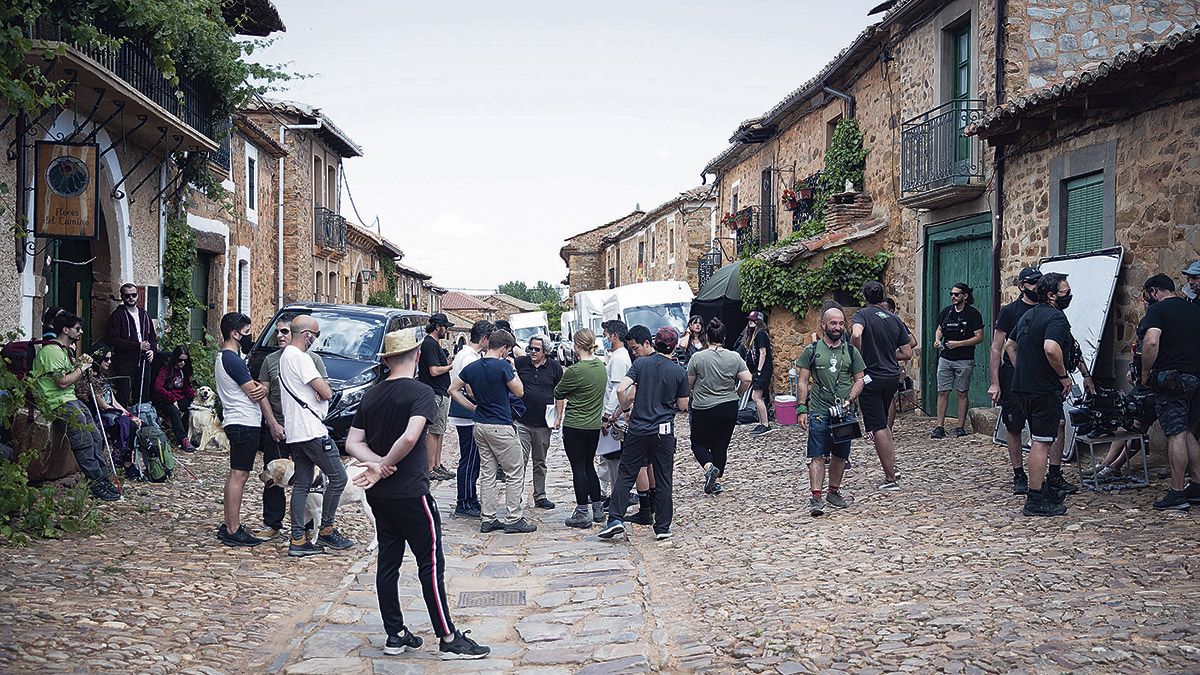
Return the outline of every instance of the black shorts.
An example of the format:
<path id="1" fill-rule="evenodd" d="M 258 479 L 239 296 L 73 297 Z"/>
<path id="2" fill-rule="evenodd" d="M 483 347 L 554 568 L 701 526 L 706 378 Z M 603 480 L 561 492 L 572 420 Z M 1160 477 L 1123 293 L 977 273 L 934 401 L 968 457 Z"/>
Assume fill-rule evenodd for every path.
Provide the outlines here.
<path id="1" fill-rule="evenodd" d="M 261 437 L 261 428 L 242 425 L 228 425 L 223 428 L 229 440 L 230 446 L 230 469 L 249 472 L 253 470 L 256 455 L 259 449 Z"/>
<path id="2" fill-rule="evenodd" d="M 1030 394 L 1022 393 L 1018 395 L 1022 413 L 1028 421 L 1032 440 L 1040 442 L 1050 443 L 1057 439 L 1061 424 L 1064 420 L 1062 395 L 1055 393 L 1042 393 Z"/>
<path id="3" fill-rule="evenodd" d="M 1002 423 L 1007 431 L 1011 434 L 1020 434 L 1024 429 L 1027 419 L 1022 409 L 1018 395 L 1010 390 L 1014 371 L 1013 366 L 1002 364 L 999 369 L 999 383 L 1001 394 L 999 403 L 1001 409 L 1000 414 Z"/>
<path id="4" fill-rule="evenodd" d="M 872 378 L 870 383 L 865 386 L 859 398 L 859 405 L 865 430 L 871 432 L 882 430 L 888 427 L 888 413 L 890 405 L 898 390 L 899 383 L 896 377 Z"/>
<path id="5" fill-rule="evenodd" d="M 1200 378 L 1184 373 L 1179 376 L 1179 390 L 1168 392 L 1159 390 L 1155 390 L 1155 411 L 1165 436 L 1173 436 L 1195 428 L 1200 422 Z"/>

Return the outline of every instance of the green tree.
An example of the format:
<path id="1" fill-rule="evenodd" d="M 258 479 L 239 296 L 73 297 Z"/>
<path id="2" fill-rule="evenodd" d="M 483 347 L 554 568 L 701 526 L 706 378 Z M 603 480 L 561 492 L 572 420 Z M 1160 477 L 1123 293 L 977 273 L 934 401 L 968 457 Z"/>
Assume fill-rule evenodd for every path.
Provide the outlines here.
<path id="1" fill-rule="evenodd" d="M 549 300 L 539 303 L 539 310 L 547 312 L 548 326 L 551 331 L 555 331 L 559 329 L 561 322 L 561 315 L 566 306 L 561 301 Z"/>
<path id="2" fill-rule="evenodd" d="M 514 280 L 500 285 L 497 290 L 498 293 L 506 294 L 525 301 L 537 304 L 544 302 L 560 302 L 562 297 L 559 287 L 545 281 L 538 281 L 535 286 L 531 288 L 524 281 Z"/>
<path id="3" fill-rule="evenodd" d="M 525 282 L 516 280 L 499 285 L 497 293 L 505 294 L 520 299 L 528 301 L 529 289 Z"/>

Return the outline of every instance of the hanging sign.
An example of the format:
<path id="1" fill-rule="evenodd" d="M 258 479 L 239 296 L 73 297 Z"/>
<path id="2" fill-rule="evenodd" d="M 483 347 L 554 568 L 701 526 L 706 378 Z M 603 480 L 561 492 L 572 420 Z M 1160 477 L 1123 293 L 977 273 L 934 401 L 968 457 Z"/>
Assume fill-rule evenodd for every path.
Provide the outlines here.
<path id="1" fill-rule="evenodd" d="M 36 237 L 63 239 L 96 239 L 98 234 L 99 195 L 98 182 L 99 144 L 79 144 L 38 141 L 36 145 L 36 154 L 34 228 Z"/>

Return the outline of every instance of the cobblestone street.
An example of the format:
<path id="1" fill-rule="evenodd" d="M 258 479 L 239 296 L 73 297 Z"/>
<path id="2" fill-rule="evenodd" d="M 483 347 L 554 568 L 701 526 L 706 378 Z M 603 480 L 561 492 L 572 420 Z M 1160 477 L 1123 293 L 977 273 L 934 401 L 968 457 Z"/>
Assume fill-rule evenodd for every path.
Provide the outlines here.
<path id="1" fill-rule="evenodd" d="M 800 429 L 780 428 L 758 440 L 738 430 L 722 495 L 704 496 L 699 472 L 683 438 L 677 458 L 675 539 L 656 543 L 646 527 L 635 527 L 629 543 L 608 543 L 561 524 L 569 513 L 569 477 L 560 448 L 552 449 L 549 493 L 559 508 L 529 510 L 540 529 L 532 535 L 478 534 L 476 522 L 450 517 L 453 484 L 434 488 L 444 515 L 448 594 L 457 625 L 494 650 L 486 661 L 440 662 L 410 555 L 402 569 L 401 592 L 408 625 L 427 642 L 417 653 L 385 657 L 382 626 L 374 597 L 374 556 L 361 545 L 348 553 L 289 561 L 280 541 L 249 549 L 227 549 L 214 539 L 224 461 L 217 457 L 187 457 L 203 484 L 182 476 L 165 485 L 138 485 L 124 503 L 105 507 L 105 534 L 0 551 L 0 616 L 9 636 L 0 650 L 0 671 L 374 673 L 736 671 L 771 672 L 1193 672 L 1200 669 L 1200 646 L 1192 604 L 1197 593 L 1194 516 L 1149 509 L 1160 489 L 1070 497 L 1067 517 L 1032 520 L 1019 515 L 1020 498 L 1010 496 L 1003 452 L 976 435 L 964 440 L 927 440 L 927 419 L 909 417 L 898 422 L 902 493 L 875 492 L 880 473 L 871 446 L 857 442 L 845 491 L 856 499 L 851 509 L 809 517 Z M 361 542 L 370 537 L 358 507 L 347 507 L 344 528 Z M 245 514 L 258 513 L 258 490 L 251 489 Z M 453 431 L 446 439 L 448 467 L 455 464 Z"/>

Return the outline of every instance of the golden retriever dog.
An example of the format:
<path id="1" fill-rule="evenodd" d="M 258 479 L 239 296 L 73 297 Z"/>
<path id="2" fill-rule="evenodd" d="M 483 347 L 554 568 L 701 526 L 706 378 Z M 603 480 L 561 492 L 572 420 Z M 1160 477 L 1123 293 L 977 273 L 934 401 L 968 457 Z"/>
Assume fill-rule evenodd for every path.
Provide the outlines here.
<path id="1" fill-rule="evenodd" d="M 365 490 L 352 482 L 355 478 L 367 469 L 354 459 L 344 466 L 347 474 L 347 484 L 343 492 L 339 506 L 339 510 L 349 503 L 358 502 L 372 526 L 372 540 L 369 546 L 369 551 L 377 546 L 376 523 L 372 510 L 367 501 Z M 259 478 L 266 487 L 277 486 L 283 487 L 290 497 L 291 485 L 295 470 L 294 461 L 286 458 L 271 460 L 259 474 Z M 319 522 L 323 506 L 324 493 L 310 491 L 307 496 L 305 506 L 305 513 L 308 519 Z M 325 481 L 319 469 L 314 467 L 314 485 L 318 480 Z M 285 521 L 285 528 L 290 526 Z"/>
<path id="2" fill-rule="evenodd" d="M 202 386 L 197 389 L 196 396 L 189 408 L 189 437 L 197 450 L 206 450 L 210 448 L 221 453 L 227 453 L 229 449 L 229 441 L 219 422 L 215 413 L 216 396 L 214 391 L 208 386 Z"/>

